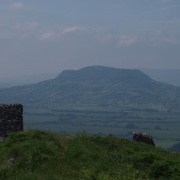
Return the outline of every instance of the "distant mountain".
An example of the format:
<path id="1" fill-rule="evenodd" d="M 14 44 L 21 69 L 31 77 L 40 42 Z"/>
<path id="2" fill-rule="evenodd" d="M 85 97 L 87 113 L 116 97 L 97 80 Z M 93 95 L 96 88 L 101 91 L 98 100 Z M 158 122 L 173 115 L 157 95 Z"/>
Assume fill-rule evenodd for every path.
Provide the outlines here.
<path id="1" fill-rule="evenodd" d="M 168 83 L 173 85 L 180 86 L 180 69 L 139 69 L 143 72 L 149 76 L 153 79 L 157 81 L 160 81 Z"/>
<path id="2" fill-rule="evenodd" d="M 0 89 L 0 103 L 7 103 L 18 102 L 28 107 L 45 108 L 75 108 L 82 107 L 93 108 L 97 107 L 108 108 L 144 108 L 166 110 L 180 108 L 180 88 L 153 80 L 145 74 L 139 70 L 120 69 L 100 66 L 92 66 L 77 70 L 71 70 L 63 71 L 57 78 L 30 85 L 23 86 L 4 89 Z"/>
<path id="3" fill-rule="evenodd" d="M 7 88 L 15 86 L 19 86 L 31 84 L 37 83 L 45 80 L 52 79 L 53 79 L 59 75 L 59 73 L 43 73 L 41 74 L 25 75 L 16 76 L 14 77 L 4 78 L 0 78 L 0 88 Z"/>

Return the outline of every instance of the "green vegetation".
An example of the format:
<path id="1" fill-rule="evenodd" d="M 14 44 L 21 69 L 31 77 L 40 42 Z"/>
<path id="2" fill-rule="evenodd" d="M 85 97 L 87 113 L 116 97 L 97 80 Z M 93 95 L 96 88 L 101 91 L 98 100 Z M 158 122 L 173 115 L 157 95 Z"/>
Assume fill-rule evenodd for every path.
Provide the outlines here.
<path id="1" fill-rule="evenodd" d="M 180 154 L 172 152 L 166 151 L 160 148 L 156 148 L 152 146 L 141 143 L 132 142 L 126 139 L 114 137 L 110 134 L 107 136 L 102 137 L 97 135 L 90 136 L 85 133 L 77 134 L 72 136 L 68 135 L 59 135 L 54 133 L 37 130 L 31 130 L 29 129 L 24 132 L 11 133 L 7 139 L 0 143 L 0 179 L 13 180 L 35 180 L 33 179 L 42 180 L 60 180 L 58 179 L 67 180 L 74 179 L 81 180 L 131 180 L 140 179 L 144 180 L 155 179 L 167 179 L 178 180 L 180 176 Z"/>
<path id="2" fill-rule="evenodd" d="M 118 137 L 123 137 L 130 138 L 133 131 L 137 131 L 149 133 L 153 136 L 156 144 L 164 148 L 169 148 L 174 144 L 179 143 L 180 131 L 179 132 L 180 114 L 180 87 L 176 87 L 168 84 L 155 81 L 150 78 L 139 70 L 133 70 L 112 68 L 99 66 L 94 66 L 92 67 L 88 67 L 75 71 L 63 71 L 57 78 L 35 84 L 5 89 L 0 89 L 0 103 L 11 103 L 15 102 L 22 103 L 24 108 L 24 122 L 25 128 L 33 128 L 54 131 L 58 133 L 66 133 L 71 134 L 85 130 L 91 134 L 97 134 L 106 135 L 110 133 Z"/>

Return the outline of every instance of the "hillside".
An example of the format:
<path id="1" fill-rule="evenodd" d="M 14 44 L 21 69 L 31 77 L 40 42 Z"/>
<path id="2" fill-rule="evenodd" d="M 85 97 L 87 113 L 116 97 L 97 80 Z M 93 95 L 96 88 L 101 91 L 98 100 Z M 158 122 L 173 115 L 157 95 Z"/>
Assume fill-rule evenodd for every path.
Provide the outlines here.
<path id="1" fill-rule="evenodd" d="M 37 130 L 28 130 L 25 132 L 11 133 L 7 139 L 0 143 L 0 179 L 10 180 L 15 179 L 22 180 L 26 179 L 31 180 L 37 179 L 38 180 L 57 180 L 61 179 L 74 180 L 120 180 L 118 179 L 129 180 L 141 179 L 145 180 L 154 179 L 159 179 L 178 180 L 180 176 L 180 154 L 166 151 L 160 148 L 156 148 L 153 146 L 141 143 L 134 142 L 121 138 L 117 138 L 110 135 L 103 137 L 98 135 L 90 136 L 85 133 L 73 135 L 74 136 L 66 135 L 60 135 Z"/>
<path id="2" fill-rule="evenodd" d="M 180 87 L 177 87 L 163 83 L 157 82 L 153 80 L 139 70 L 120 69 L 98 66 L 91 66 L 93 67 L 88 67 L 78 70 L 73 70 L 63 71 L 57 78 L 30 85 L 16 87 L 4 89 L 0 89 L 0 103 L 8 103 L 17 102 L 22 103 L 25 107 L 46 108 L 63 108 L 82 107 L 86 107 L 91 109 L 91 107 L 114 108 L 124 108 L 128 107 L 141 108 L 152 108 L 152 105 L 156 105 L 161 106 L 166 109 L 180 108 Z"/>
<path id="3" fill-rule="evenodd" d="M 179 80 L 180 74 L 180 69 L 139 69 L 143 72 L 149 76 L 153 79 L 157 81 L 165 82 L 171 84 L 178 86 L 180 86 L 180 78 Z"/>

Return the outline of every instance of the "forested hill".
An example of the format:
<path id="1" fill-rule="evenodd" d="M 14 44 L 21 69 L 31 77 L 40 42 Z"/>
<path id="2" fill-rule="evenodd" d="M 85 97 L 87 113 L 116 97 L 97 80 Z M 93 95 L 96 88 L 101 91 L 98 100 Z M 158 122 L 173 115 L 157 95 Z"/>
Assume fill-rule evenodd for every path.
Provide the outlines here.
<path id="1" fill-rule="evenodd" d="M 139 70 L 120 69 L 108 67 L 98 66 L 90 66 L 92 67 L 88 67 L 78 70 L 79 71 L 74 70 L 70 70 L 64 71 L 55 79 L 62 81 L 93 81 L 95 82 L 100 81 L 100 82 L 104 81 L 108 83 L 119 83 L 117 82 L 126 83 L 130 83 L 135 82 L 138 84 L 144 84 L 148 85 L 153 82 L 150 78 Z"/>
<path id="2" fill-rule="evenodd" d="M 107 67 L 97 66 L 92 66 L 77 70 L 71 70 L 63 71 L 57 78 L 50 80 L 41 82 L 36 84 L 16 87 L 4 89 L 0 89 L 0 103 L 8 103 L 17 102 L 21 103 L 25 106 L 32 107 L 45 107 L 49 108 L 58 107 L 66 108 L 73 107 L 85 107 L 90 108 L 94 107 L 109 108 L 124 108 L 128 107 L 135 108 L 153 108 L 157 106 L 168 110 L 172 109 L 176 109 L 180 107 L 180 87 L 176 87 L 171 85 L 154 81 L 142 72 L 138 70 L 120 69 Z"/>

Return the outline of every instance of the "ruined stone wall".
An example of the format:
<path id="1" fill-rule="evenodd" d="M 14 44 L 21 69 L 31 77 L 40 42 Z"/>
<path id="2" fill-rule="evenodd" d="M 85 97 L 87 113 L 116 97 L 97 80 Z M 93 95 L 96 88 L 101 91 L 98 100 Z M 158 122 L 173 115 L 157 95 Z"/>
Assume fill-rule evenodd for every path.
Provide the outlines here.
<path id="1" fill-rule="evenodd" d="M 155 146 L 155 144 L 153 140 L 152 136 L 149 135 L 149 134 L 137 132 L 133 132 L 133 141 L 146 143 L 147 144 Z"/>
<path id="2" fill-rule="evenodd" d="M 0 138 L 8 137 L 7 136 L 7 135 L 10 131 L 11 132 L 23 131 L 23 106 L 20 104 L 2 104 L 4 105 L 0 105 Z"/>

